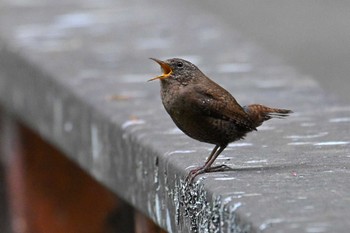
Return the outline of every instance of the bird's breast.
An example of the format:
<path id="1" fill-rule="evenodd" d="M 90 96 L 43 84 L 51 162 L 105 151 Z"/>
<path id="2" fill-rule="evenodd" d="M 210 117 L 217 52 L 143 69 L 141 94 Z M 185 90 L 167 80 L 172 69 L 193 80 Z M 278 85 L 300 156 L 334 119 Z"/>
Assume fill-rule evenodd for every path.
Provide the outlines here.
<path id="1" fill-rule="evenodd" d="M 208 126 L 209 126 L 207 117 L 202 114 L 195 106 L 192 106 L 194 102 L 189 99 L 194 98 L 193 93 L 190 89 L 185 86 L 177 87 L 172 86 L 171 88 L 162 88 L 161 95 L 163 104 L 166 110 L 171 117 L 175 124 L 186 134 L 191 137 L 200 141 L 209 141 L 204 137 L 208 132 Z"/>

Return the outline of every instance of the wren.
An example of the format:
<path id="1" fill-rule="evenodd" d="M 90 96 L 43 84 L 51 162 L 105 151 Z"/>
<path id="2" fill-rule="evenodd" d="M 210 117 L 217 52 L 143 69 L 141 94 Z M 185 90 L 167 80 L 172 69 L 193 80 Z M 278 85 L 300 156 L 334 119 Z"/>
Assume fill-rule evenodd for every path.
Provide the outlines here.
<path id="1" fill-rule="evenodd" d="M 228 168 L 224 165 L 216 166 L 212 166 L 215 160 L 226 147 L 230 143 L 244 138 L 248 132 L 256 130 L 263 122 L 273 118 L 283 118 L 289 115 L 293 111 L 285 109 L 272 108 L 259 104 L 254 104 L 246 106 L 241 106 L 229 92 L 206 76 L 200 69 L 190 62 L 179 58 L 174 58 L 163 61 L 153 58 L 149 58 L 160 64 L 163 74 L 149 80 L 150 81 L 160 79 L 161 88 L 160 92 L 163 105 L 177 127 L 190 137 L 199 141 L 215 145 L 204 165 L 190 171 L 186 179 L 190 182 L 198 175 L 209 172 L 222 171 Z"/>

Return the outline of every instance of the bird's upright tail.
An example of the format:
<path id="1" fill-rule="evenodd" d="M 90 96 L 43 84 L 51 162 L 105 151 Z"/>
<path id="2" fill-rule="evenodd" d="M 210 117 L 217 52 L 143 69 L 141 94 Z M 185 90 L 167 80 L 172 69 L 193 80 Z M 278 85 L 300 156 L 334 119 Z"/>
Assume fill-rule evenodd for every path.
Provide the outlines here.
<path id="1" fill-rule="evenodd" d="M 288 116 L 293 111 L 285 109 L 271 108 L 263 105 L 257 104 L 251 104 L 253 105 L 245 106 L 243 107 L 246 112 L 254 122 L 256 127 L 260 126 L 263 122 L 268 120 L 272 118 L 278 118 L 282 119 Z"/>

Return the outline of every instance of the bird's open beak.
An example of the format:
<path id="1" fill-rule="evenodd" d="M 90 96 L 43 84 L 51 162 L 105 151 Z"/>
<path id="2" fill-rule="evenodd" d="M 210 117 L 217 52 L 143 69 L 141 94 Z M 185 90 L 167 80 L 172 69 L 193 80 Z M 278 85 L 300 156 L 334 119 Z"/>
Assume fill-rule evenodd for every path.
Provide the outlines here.
<path id="1" fill-rule="evenodd" d="M 163 74 L 161 75 L 148 80 L 148 81 L 152 81 L 158 79 L 163 79 L 167 78 L 171 75 L 172 71 L 171 67 L 163 61 L 159 60 L 160 59 L 150 58 L 152 60 L 156 62 L 160 65 L 163 72 Z"/>

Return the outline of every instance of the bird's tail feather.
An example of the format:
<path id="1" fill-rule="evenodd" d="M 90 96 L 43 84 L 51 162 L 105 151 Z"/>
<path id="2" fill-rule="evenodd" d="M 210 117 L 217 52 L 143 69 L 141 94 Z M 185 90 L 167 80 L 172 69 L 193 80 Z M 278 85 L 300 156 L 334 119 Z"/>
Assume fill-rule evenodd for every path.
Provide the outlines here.
<path id="1" fill-rule="evenodd" d="M 252 120 L 256 123 L 256 127 L 260 126 L 263 122 L 268 120 L 272 118 L 277 118 L 282 119 L 288 116 L 293 111 L 285 109 L 271 108 L 263 105 L 257 104 L 251 104 L 253 105 L 245 106 L 243 107 Z"/>

